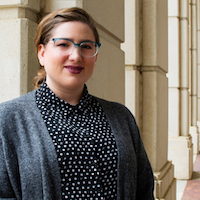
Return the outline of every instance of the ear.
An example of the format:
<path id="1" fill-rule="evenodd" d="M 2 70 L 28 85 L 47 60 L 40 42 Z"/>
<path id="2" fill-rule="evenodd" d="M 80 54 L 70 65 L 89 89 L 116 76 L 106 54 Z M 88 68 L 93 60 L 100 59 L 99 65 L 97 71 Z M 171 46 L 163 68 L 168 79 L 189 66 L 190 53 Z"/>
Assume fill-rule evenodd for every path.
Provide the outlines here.
<path id="1" fill-rule="evenodd" d="M 38 56 L 39 62 L 41 66 L 44 66 L 44 60 L 45 48 L 43 44 L 39 44 L 38 51 Z"/>
<path id="2" fill-rule="evenodd" d="M 95 63 L 96 63 L 98 55 L 98 54 L 93 58 L 95 59 Z"/>

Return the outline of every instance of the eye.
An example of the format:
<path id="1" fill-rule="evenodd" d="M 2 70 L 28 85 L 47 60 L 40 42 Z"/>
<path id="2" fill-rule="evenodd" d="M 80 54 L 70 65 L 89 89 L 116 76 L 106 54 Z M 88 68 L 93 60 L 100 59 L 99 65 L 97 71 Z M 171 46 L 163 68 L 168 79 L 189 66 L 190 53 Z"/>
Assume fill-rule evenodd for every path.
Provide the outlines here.
<path id="1" fill-rule="evenodd" d="M 64 43 L 61 43 L 59 44 L 56 45 L 59 46 L 65 47 L 70 46 L 68 44 Z"/>
<path id="2" fill-rule="evenodd" d="M 56 46 L 61 47 L 68 47 L 70 45 L 65 42 L 58 42 L 57 41 Z"/>
<path id="3" fill-rule="evenodd" d="M 55 44 L 56 47 L 66 47 L 64 48 L 71 46 L 72 45 L 70 41 L 62 40 L 57 40 Z"/>
<path id="4" fill-rule="evenodd" d="M 85 43 L 81 45 L 81 48 L 84 49 L 92 49 L 92 44 L 90 43 Z"/>

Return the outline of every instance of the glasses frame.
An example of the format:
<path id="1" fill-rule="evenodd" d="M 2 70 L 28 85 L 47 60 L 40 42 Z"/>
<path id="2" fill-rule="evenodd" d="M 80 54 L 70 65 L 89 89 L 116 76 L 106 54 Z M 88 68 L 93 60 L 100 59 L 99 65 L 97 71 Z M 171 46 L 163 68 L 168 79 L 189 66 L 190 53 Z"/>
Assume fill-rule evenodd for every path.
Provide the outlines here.
<path id="1" fill-rule="evenodd" d="M 72 42 L 74 44 L 74 48 L 72 50 L 68 55 L 72 54 L 74 50 L 76 47 L 76 45 L 79 49 L 80 54 L 82 57 L 91 58 L 97 55 L 98 52 L 101 45 L 101 43 L 99 43 L 91 41 L 85 41 L 78 44 L 79 43 L 76 43 L 69 39 L 65 38 L 53 38 L 50 40 L 54 42 L 54 47 L 57 40 L 64 40 Z M 97 50 L 95 54 L 92 56 L 83 56 L 81 52 L 81 48 L 80 50 L 81 45 L 86 44 L 84 43 L 88 43 L 88 42 L 96 45 L 97 46 Z"/>

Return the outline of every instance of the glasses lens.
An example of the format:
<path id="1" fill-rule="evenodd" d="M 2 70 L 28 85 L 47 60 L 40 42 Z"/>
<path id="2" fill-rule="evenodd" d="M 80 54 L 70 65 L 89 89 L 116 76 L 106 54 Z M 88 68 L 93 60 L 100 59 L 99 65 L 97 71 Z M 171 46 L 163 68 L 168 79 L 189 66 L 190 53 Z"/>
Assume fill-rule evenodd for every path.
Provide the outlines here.
<path id="1" fill-rule="evenodd" d="M 96 42 L 92 42 L 90 41 L 81 43 L 80 45 L 78 44 L 73 43 L 71 40 L 66 39 L 62 39 L 58 38 L 60 39 L 53 39 L 55 47 L 56 52 L 62 55 L 67 55 L 71 54 L 76 46 L 78 46 L 80 50 L 80 52 L 83 57 L 94 57 L 98 52 L 98 48 L 99 50 L 98 44 Z"/>
<path id="2" fill-rule="evenodd" d="M 81 43 L 80 47 L 81 55 L 84 57 L 91 57 L 95 56 L 98 51 L 98 47 L 96 43 L 94 42 L 84 42 L 82 43 Z"/>
<path id="3" fill-rule="evenodd" d="M 59 39 L 55 41 L 55 48 L 58 53 L 62 55 L 66 55 L 71 54 L 71 53 L 73 50 L 74 46 L 73 42 L 69 40 Z"/>

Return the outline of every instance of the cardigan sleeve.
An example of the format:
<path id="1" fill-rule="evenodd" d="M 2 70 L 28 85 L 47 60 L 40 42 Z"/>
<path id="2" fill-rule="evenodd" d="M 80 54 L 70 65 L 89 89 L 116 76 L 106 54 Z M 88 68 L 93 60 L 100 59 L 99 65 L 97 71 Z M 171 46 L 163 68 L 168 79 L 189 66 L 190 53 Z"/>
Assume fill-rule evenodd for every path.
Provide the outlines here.
<path id="1" fill-rule="evenodd" d="M 18 168 L 14 166 L 18 166 L 18 162 L 16 158 L 16 154 L 12 140 L 12 131 L 14 134 L 13 121 L 13 113 L 12 106 L 7 106 L 10 104 L 4 103 L 0 105 L 0 199 L 19 199 L 20 195 L 19 194 L 19 190 L 17 189 L 17 185 L 20 185 L 20 179 L 18 175 L 19 174 L 18 169 Z M 10 165 L 11 164 L 14 170 L 13 170 L 9 167 Z M 15 178 L 13 178 L 13 175 L 15 175 Z"/>
<path id="2" fill-rule="evenodd" d="M 136 170 L 136 175 L 137 179 L 136 186 L 136 200 L 142 200 L 140 199 L 149 200 L 154 200 L 154 194 L 153 196 L 154 186 L 154 181 L 153 172 L 146 152 L 140 135 L 140 132 L 134 117 L 127 108 L 124 107 L 124 112 L 121 111 L 121 115 L 124 115 L 124 120 L 121 120 L 125 130 L 127 128 L 126 132 L 130 132 L 132 139 L 133 146 L 135 151 L 136 159 L 137 161 L 132 169 L 132 170 Z M 128 123 L 127 124 L 127 125 L 124 124 Z"/>
<path id="3" fill-rule="evenodd" d="M 2 147 L 2 141 L 0 141 L 0 200 L 5 199 L 16 199 L 15 196 L 15 195 L 10 182 L 9 179 L 7 171 L 4 157 Z"/>
<path id="4" fill-rule="evenodd" d="M 0 133 L 0 200 L 7 199 L 5 200 L 14 199 L 12 200 L 16 199 L 12 186 L 10 180 L 9 175 L 7 169 L 5 156 L 4 152 L 3 147 L 4 146 L 2 138 L 2 134 Z M 1 133 L 2 131 L 2 127 L 0 127 L 0 131 Z"/>
<path id="5" fill-rule="evenodd" d="M 137 158 L 137 188 L 136 199 L 138 200 L 142 199 L 153 200 L 154 198 L 153 192 L 154 190 L 154 183 L 153 172 L 148 158 L 144 147 L 143 144 L 142 139 L 141 139 L 139 130 L 134 118 L 133 119 L 135 125 L 134 127 L 134 131 L 132 131 L 133 142 L 135 145 L 136 154 Z"/>

